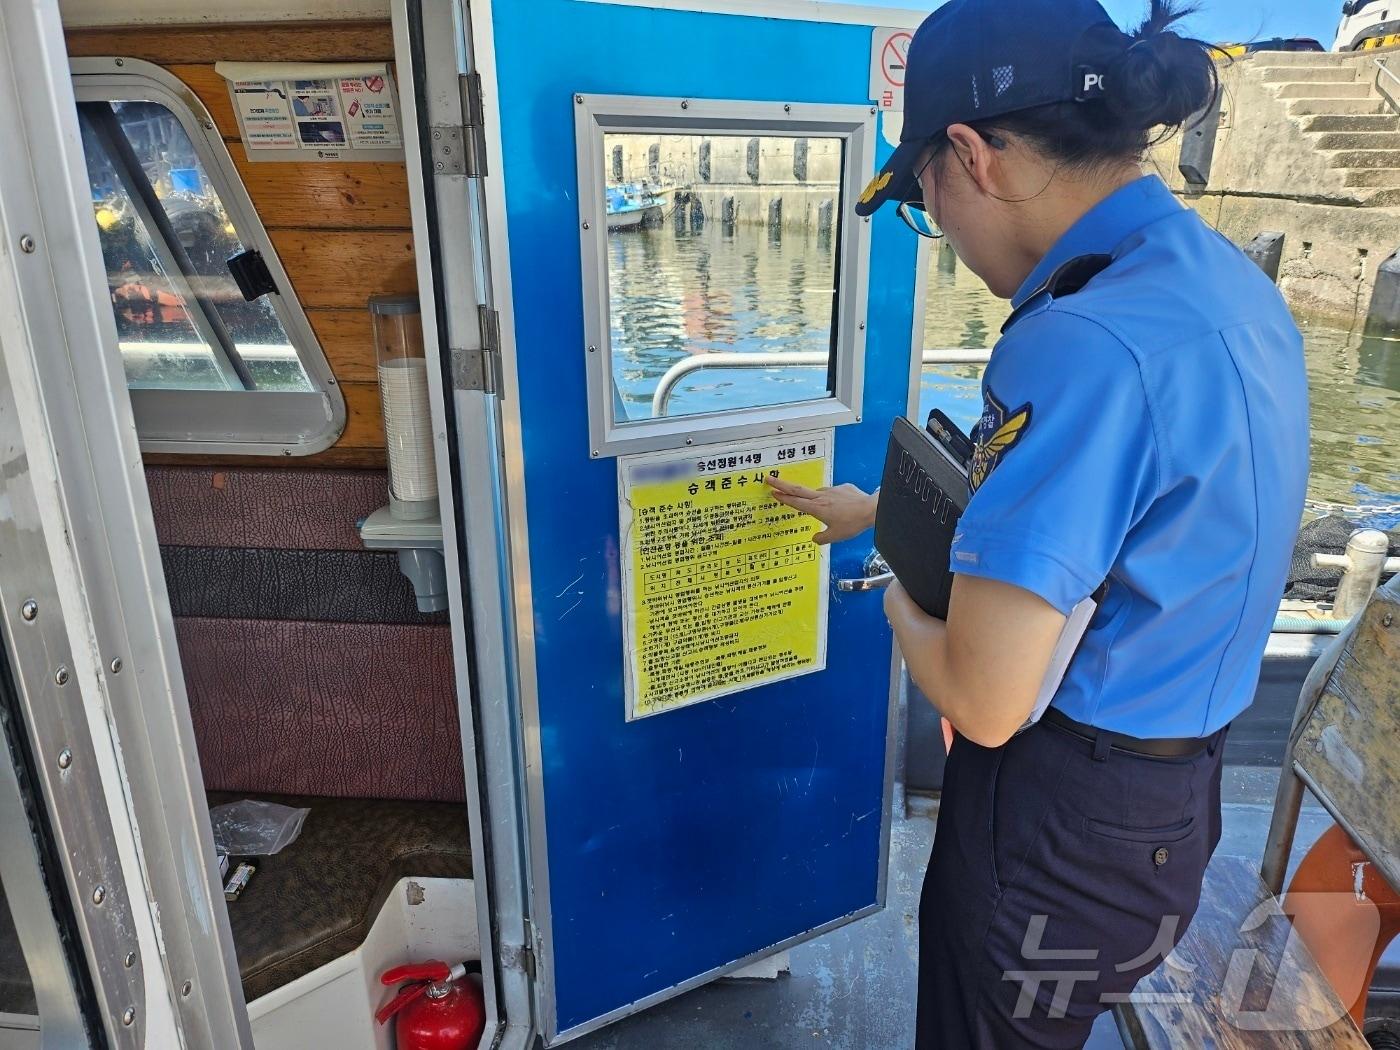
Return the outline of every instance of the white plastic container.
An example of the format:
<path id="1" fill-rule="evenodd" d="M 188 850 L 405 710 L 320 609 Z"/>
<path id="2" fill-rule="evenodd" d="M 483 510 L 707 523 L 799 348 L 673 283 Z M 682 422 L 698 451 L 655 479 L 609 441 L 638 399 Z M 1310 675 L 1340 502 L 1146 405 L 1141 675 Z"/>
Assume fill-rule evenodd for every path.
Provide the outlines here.
<path id="1" fill-rule="evenodd" d="M 372 315 L 389 469 L 392 514 L 405 521 L 431 517 L 438 512 L 438 495 L 427 374 L 419 302 L 415 296 L 379 295 L 368 300 Z"/>

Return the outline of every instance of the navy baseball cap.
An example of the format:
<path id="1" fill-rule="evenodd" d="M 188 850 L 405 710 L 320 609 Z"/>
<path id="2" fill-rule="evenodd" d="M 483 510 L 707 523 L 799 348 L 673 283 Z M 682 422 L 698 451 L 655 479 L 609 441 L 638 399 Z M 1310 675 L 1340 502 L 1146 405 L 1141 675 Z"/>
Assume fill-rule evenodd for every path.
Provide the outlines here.
<path id="1" fill-rule="evenodd" d="M 921 201 L 916 168 L 922 150 L 953 124 L 975 122 L 1034 107 L 1068 101 L 1087 101 L 1103 95 L 1105 68 L 1127 50 L 1133 39 L 1119 29 L 1097 0 L 951 0 L 928 17 L 914 34 L 907 60 L 904 121 L 900 144 L 877 176 L 869 183 L 856 206 L 857 215 L 869 215 L 886 202 Z"/>

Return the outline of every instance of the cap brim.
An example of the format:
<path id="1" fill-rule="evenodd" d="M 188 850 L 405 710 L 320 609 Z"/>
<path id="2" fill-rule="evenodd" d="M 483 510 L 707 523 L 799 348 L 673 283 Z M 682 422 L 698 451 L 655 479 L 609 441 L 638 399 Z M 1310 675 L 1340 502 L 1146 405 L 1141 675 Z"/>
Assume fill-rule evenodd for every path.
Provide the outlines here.
<path id="1" fill-rule="evenodd" d="M 881 170 L 863 191 L 855 207 L 856 214 L 863 216 L 871 215 L 886 203 L 893 201 L 897 203 L 921 199 L 916 170 L 920 155 L 928 144 L 926 140 L 915 140 L 900 143 Z"/>

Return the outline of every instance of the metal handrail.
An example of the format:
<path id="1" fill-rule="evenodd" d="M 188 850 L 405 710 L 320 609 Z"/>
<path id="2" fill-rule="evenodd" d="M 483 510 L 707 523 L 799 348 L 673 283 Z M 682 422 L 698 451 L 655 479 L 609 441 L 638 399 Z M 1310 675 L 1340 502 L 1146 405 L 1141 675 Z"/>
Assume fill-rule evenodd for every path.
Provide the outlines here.
<path id="1" fill-rule="evenodd" d="M 1398 85 L 1400 85 L 1400 76 L 1389 69 L 1384 60 L 1378 58 L 1373 61 L 1379 72 L 1376 78 L 1376 87 L 1382 97 L 1396 114 L 1400 116 L 1400 102 L 1381 85 L 1381 73 L 1383 73 Z"/>
<path id="2" fill-rule="evenodd" d="M 662 418 L 668 415 L 670 401 L 680 380 L 694 371 L 717 368 L 734 369 L 759 369 L 797 367 L 824 367 L 830 364 L 830 355 L 824 352 L 718 352 L 701 354 L 685 358 L 674 365 L 661 377 L 652 400 L 652 418 Z M 922 356 L 922 364 L 986 364 L 992 354 L 990 349 L 953 349 L 924 350 Z"/>

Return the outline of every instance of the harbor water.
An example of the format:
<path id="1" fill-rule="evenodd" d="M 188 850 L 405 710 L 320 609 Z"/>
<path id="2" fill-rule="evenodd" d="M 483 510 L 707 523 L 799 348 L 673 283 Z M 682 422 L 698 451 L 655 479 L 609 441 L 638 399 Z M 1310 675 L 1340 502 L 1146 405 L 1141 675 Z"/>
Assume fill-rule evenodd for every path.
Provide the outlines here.
<path id="1" fill-rule="evenodd" d="M 613 372 L 622 408 L 630 419 L 650 418 L 656 387 L 667 370 L 686 357 L 716 352 L 780 354 L 829 351 L 836 272 L 832 239 L 807 230 L 771 232 L 761 225 L 707 223 L 700 231 L 680 230 L 668 222 L 657 228 L 620 232 L 609 237 L 609 255 Z M 1309 490 L 1310 516 L 1339 508 L 1359 522 L 1393 529 L 1400 521 L 1400 342 L 1363 339 L 1359 333 L 1302 323 L 1311 392 L 1312 471 Z M 992 347 L 1009 309 L 948 251 L 934 247 L 930 254 L 924 329 L 925 349 Z M 825 396 L 826 368 L 784 365 L 777 356 L 763 369 L 707 368 L 687 374 L 676 385 L 667 412 L 674 415 L 790 402 Z M 980 366 L 925 366 L 921 388 L 920 418 L 938 406 L 967 429 L 980 413 Z"/>

